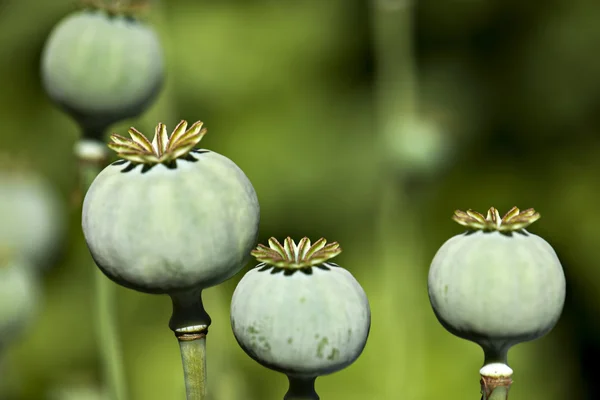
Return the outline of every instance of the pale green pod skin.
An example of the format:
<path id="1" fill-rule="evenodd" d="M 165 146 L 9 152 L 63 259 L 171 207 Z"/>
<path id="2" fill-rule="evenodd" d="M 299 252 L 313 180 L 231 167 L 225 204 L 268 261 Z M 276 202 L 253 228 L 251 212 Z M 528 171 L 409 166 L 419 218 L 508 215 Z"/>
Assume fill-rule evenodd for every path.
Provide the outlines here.
<path id="1" fill-rule="evenodd" d="M 56 388 L 51 391 L 48 396 L 48 400 L 110 400 L 110 396 L 109 396 L 99 389 L 92 386 L 80 385 L 75 385 L 71 387 L 62 387 Z"/>
<path id="2" fill-rule="evenodd" d="M 27 328 L 34 318 L 38 310 L 38 304 L 40 296 L 40 288 L 37 278 L 25 260 L 10 260 L 0 261 L 0 350 L 6 344 L 17 338 Z"/>
<path id="3" fill-rule="evenodd" d="M 554 250 L 543 238 L 523 230 L 511 232 L 485 231 L 478 230 L 455 236 L 441 246 L 431 264 L 428 280 L 429 297 L 435 314 L 442 325 L 449 331 L 457 336 L 480 344 L 486 351 L 486 356 L 499 355 L 501 362 L 510 347 L 521 342 L 533 340 L 546 334 L 555 326 L 561 314 L 565 300 L 566 282 L 561 264 Z"/>
<path id="4" fill-rule="evenodd" d="M 310 274 L 297 270 L 291 274 L 285 270 L 260 265 L 248 272 L 239 283 L 234 292 L 231 305 L 231 323 L 234 334 L 240 346 L 252 358 L 264 366 L 291 376 L 311 378 L 339 371 L 353 363 L 360 355 L 365 347 L 370 328 L 371 317 L 369 303 L 365 292 L 350 272 L 332 263 L 326 263 L 310 269 Z"/>
<path id="5" fill-rule="evenodd" d="M 155 32 L 147 26 L 131 17 L 121 15 L 113 16 L 102 10 L 86 11 L 72 13 L 58 23 L 49 36 L 42 54 L 41 65 L 41 73 L 43 86 L 52 100 L 60 105 L 80 123 L 86 132 L 102 132 L 111 124 L 124 119 L 137 116 L 147 108 L 157 95 L 163 82 L 164 65 L 161 45 Z"/>
<path id="6" fill-rule="evenodd" d="M 142 292 L 172 294 L 187 292 L 192 289 L 196 291 L 221 283 L 240 271 L 247 262 L 258 235 L 259 205 L 254 188 L 244 173 L 231 160 L 217 153 L 202 149 L 192 151 L 190 155 L 194 161 L 178 159 L 175 167 L 158 164 L 150 166 L 136 165 L 122 160 L 109 165 L 95 179 L 84 199 L 82 218 L 83 231 L 89 250 L 99 268 L 112 280 L 122 285 Z"/>
<path id="7" fill-rule="evenodd" d="M 27 266 L 40 269 L 47 269 L 52 263 L 52 259 L 56 256 L 64 238 L 65 230 L 65 211 L 57 192 L 48 182 L 36 175 L 30 174 L 17 174 L 7 171 L 0 173 L 0 220 L 2 224 L 0 231 L 0 248 L 7 248 L 12 253 L 17 254 L 27 260 Z"/>

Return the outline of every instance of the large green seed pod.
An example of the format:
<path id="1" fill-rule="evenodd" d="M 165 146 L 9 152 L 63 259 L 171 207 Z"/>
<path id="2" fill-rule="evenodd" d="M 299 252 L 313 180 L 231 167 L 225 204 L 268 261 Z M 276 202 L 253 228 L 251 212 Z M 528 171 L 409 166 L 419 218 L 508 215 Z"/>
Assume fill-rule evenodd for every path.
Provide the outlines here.
<path id="1" fill-rule="evenodd" d="M 16 254 L 28 260 L 28 265 L 38 268 L 46 268 L 51 265 L 51 260 L 55 256 L 64 236 L 64 210 L 55 189 L 47 182 L 39 176 L 33 173 L 8 169 L 0 171 L 0 219 L 2 226 L 0 230 L 0 247 L 8 248 Z"/>
<path id="2" fill-rule="evenodd" d="M 468 227 L 469 231 L 451 238 L 439 249 L 431 264 L 428 280 L 429 297 L 434 311 L 441 324 L 453 334 L 481 345 L 490 361 L 506 362 L 506 351 L 515 344 L 539 338 L 550 331 L 555 325 L 560 317 L 565 299 L 565 276 L 559 260 L 554 250 L 543 238 L 528 232 L 524 228 L 539 218 L 539 214 L 532 209 L 521 212 L 515 206 L 502 219 L 494 207 L 489 210 L 487 217 L 470 210 L 466 212 L 457 211 L 453 219 Z"/>
<path id="3" fill-rule="evenodd" d="M 87 134 L 100 134 L 111 124 L 120 120 L 136 116 L 145 110 L 158 93 L 163 80 L 164 68 L 161 45 L 155 32 L 132 16 L 121 13 L 112 14 L 103 9 L 79 11 L 64 18 L 52 31 L 43 50 L 41 64 L 41 74 L 44 87 L 51 99 L 61 106 L 79 122 Z"/>
<path id="4" fill-rule="evenodd" d="M 366 294 L 354 277 L 346 270 L 327 260 L 342 252 L 337 243 L 327 244 L 324 238 L 311 245 L 307 237 L 296 244 L 288 237 L 282 246 L 274 237 L 269 240 L 270 247 L 260 245 L 253 253 L 261 263 L 242 278 L 234 292 L 231 305 L 231 323 L 234 334 L 242 349 L 251 357 L 264 366 L 296 378 L 313 378 L 343 369 L 355 361 L 364 349 L 370 328 L 370 308 Z"/>
<path id="5" fill-rule="evenodd" d="M 34 317 L 38 309 L 39 289 L 38 282 L 32 270 L 24 259 L 13 258 L 0 253 L 0 352 L 4 345 L 17 338 L 29 324 Z M 0 249 L 4 253 L 5 250 Z"/>
<path id="6" fill-rule="evenodd" d="M 206 133 L 199 121 L 186 130 L 188 124 L 182 120 L 169 139 L 165 126 L 159 123 L 152 143 L 132 127 L 129 132 L 133 141 L 113 134 L 111 147 L 125 159 L 109 165 L 96 177 L 84 199 L 82 219 L 83 230 L 88 247 L 97 265 L 109 278 L 122 285 L 142 292 L 171 294 L 195 288 L 203 289 L 220 283 L 237 273 L 246 263 L 257 238 L 259 218 L 259 206 L 256 194 L 246 175 L 228 158 L 208 150 L 191 150 Z"/>

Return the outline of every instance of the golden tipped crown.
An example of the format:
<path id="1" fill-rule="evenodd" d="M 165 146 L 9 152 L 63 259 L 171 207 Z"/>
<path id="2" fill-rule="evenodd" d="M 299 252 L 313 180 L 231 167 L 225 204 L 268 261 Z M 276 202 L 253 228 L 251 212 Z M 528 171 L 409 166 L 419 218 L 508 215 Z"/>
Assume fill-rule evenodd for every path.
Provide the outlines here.
<path id="1" fill-rule="evenodd" d="M 302 238 L 297 244 L 288 236 L 282 245 L 276 238 L 272 237 L 268 240 L 269 247 L 259 244 L 257 248 L 250 253 L 259 261 L 279 268 L 298 269 L 306 268 L 318 265 L 340 254 L 342 250 L 337 242 L 333 242 L 328 244 L 325 238 L 320 238 L 313 245 L 308 237 Z"/>
<path id="2" fill-rule="evenodd" d="M 187 155 L 200 141 L 207 132 L 206 128 L 203 128 L 203 121 L 196 121 L 188 130 L 187 125 L 187 121 L 182 120 L 176 127 L 171 135 L 168 135 L 166 126 L 162 123 L 158 124 L 155 130 L 155 136 L 151 142 L 140 132 L 132 126 L 128 131 L 131 139 L 113 133 L 110 138 L 112 142 L 108 144 L 108 147 L 115 151 L 119 157 L 135 163 L 152 164 L 167 163 Z"/>
<path id="3" fill-rule="evenodd" d="M 516 207 L 511 208 L 502 218 L 497 209 L 492 206 L 488 211 L 486 216 L 478 212 L 471 210 L 463 211 L 459 210 L 455 211 L 452 219 L 458 223 L 471 229 L 484 230 L 493 230 L 506 232 L 523 229 L 539 219 L 541 215 L 532 208 L 521 211 Z"/>

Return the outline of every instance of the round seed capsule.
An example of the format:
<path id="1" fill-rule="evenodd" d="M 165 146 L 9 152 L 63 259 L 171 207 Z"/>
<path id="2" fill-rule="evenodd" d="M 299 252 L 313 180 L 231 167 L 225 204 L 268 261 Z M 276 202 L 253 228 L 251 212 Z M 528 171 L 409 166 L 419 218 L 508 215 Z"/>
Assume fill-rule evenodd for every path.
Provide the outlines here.
<path id="1" fill-rule="evenodd" d="M 539 338 L 549 332 L 555 325 L 560 317 L 565 299 L 565 276 L 560 262 L 553 248 L 541 237 L 528 232 L 524 228 L 539 218 L 539 214 L 532 209 L 521 212 L 515 207 L 502 218 L 494 208 L 490 209 L 487 217 L 472 211 L 466 213 L 458 211 L 455 216 L 456 221 L 470 228 L 468 232 L 453 237 L 441 246 L 431 264 L 428 281 L 429 297 L 434 311 L 441 324 L 452 333 L 460 337 L 480 344 L 488 354 L 505 355 L 509 348 L 515 344 Z"/>
<path id="2" fill-rule="evenodd" d="M 269 240 L 270 248 L 260 247 L 252 253 L 263 263 L 248 272 L 236 286 L 231 305 L 231 323 L 234 334 L 242 349 L 251 357 L 268 368 L 296 377 L 315 377 L 339 371 L 354 362 L 360 355 L 365 347 L 370 327 L 370 308 L 366 294 L 354 277 L 346 269 L 326 261 L 341 251 L 337 242 L 326 246 L 324 238 L 311 245 L 307 237 L 296 244 L 288 237 L 282 246 L 274 237 Z"/>
<path id="3" fill-rule="evenodd" d="M 108 126 L 118 121 L 136 116 L 145 110 L 158 93 L 163 80 L 164 66 L 161 46 L 157 36 L 153 30 L 132 16 L 120 14 L 113 15 L 103 9 L 79 11 L 71 14 L 58 23 L 49 36 L 42 53 L 41 67 L 42 83 L 50 98 L 65 109 L 83 128 L 86 134 L 102 134 Z"/>
<path id="4" fill-rule="evenodd" d="M 259 205 L 253 186 L 240 168 L 228 158 L 208 150 L 191 150 L 206 131 L 198 121 L 187 130 L 187 123 L 182 120 L 169 139 L 164 125 L 160 123 L 152 143 L 132 127 L 131 131 L 132 140 L 115 135 L 110 146 L 125 158 L 108 166 L 95 178 L 84 199 L 82 218 L 83 231 L 89 250 L 97 265 L 109 278 L 122 285 L 143 292 L 172 294 L 194 289 L 203 289 L 220 283 L 237 273 L 246 263 L 257 238 L 259 218 Z"/>

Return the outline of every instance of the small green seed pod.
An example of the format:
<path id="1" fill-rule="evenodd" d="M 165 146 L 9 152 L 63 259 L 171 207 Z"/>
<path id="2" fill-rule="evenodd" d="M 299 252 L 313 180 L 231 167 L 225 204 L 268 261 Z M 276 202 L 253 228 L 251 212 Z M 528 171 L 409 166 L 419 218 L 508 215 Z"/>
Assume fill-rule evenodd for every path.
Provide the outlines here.
<path id="1" fill-rule="evenodd" d="M 269 240 L 269 247 L 261 245 L 252 253 L 262 263 L 247 273 L 238 284 L 233 295 L 231 306 L 231 323 L 234 334 L 239 344 L 248 355 L 264 366 L 288 375 L 290 382 L 290 390 L 286 398 L 303 395 L 307 398 L 318 398 L 314 392 L 314 381 L 316 377 L 338 371 L 348 366 L 358 358 L 365 347 L 370 327 L 370 308 L 366 294 L 354 277 L 346 269 L 327 261 L 342 251 L 337 243 L 326 244 L 325 239 L 320 239 L 312 245 L 306 236 L 297 245 L 288 237 L 282 246 L 274 237 Z"/>
<path id="2" fill-rule="evenodd" d="M 456 211 L 454 220 L 470 229 L 465 233 L 453 237 L 444 243 L 435 256 L 430 267 L 428 281 L 429 298 L 435 314 L 440 322 L 447 330 L 455 335 L 479 344 L 485 352 L 485 365 L 506 365 L 508 350 L 515 344 L 536 339 L 548 333 L 556 324 L 562 312 L 565 299 L 566 285 L 564 273 L 560 262 L 553 248 L 542 238 L 523 229 L 539 218 L 539 214 L 532 209 L 521 211 L 514 206 L 502 219 L 495 207 L 489 210 L 486 217 L 471 210 L 466 212 Z M 510 384 L 510 374 L 502 377 L 502 385 Z"/>
<path id="3" fill-rule="evenodd" d="M 43 50 L 41 62 L 41 73 L 43 86 L 52 100 L 64 108 L 82 127 L 85 134 L 97 138 L 113 123 L 127 118 L 134 117 L 143 112 L 158 94 L 163 80 L 164 66 L 161 46 L 157 36 L 153 30 L 130 15 L 118 12 L 115 14 L 107 10 L 97 9 L 76 12 L 64 18 L 52 31 Z"/>
<path id="4" fill-rule="evenodd" d="M 38 303 L 40 292 L 39 285 L 34 273 L 25 260 L 21 259 L 17 259 L 0 254 L 0 351 L 6 345 L 18 337 L 28 326 L 35 316 L 38 309 Z M 3 254 L 5 251 L 1 249 Z"/>
<path id="5" fill-rule="evenodd" d="M 10 248 L 12 252 L 28 260 L 27 265 L 40 269 L 44 269 L 50 266 L 52 258 L 57 254 L 65 233 L 64 210 L 55 189 L 42 178 L 34 173 L 7 169 L 9 170 L 0 170 L 0 220 L 2 224 L 0 231 L 0 247 Z"/>

